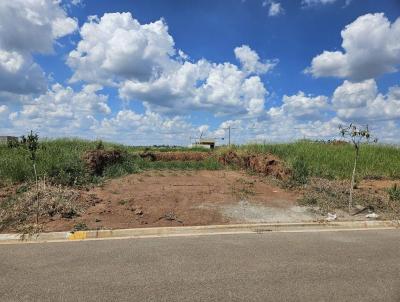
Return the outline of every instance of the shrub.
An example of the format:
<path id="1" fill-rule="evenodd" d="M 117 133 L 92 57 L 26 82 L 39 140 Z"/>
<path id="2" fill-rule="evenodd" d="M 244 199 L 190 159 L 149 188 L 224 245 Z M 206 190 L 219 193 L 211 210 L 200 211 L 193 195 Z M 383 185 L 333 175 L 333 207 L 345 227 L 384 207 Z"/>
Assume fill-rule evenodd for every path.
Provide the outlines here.
<path id="1" fill-rule="evenodd" d="M 89 150 L 83 155 L 83 159 L 89 171 L 93 175 L 102 175 L 105 168 L 108 166 L 122 162 L 124 158 L 124 153 L 119 150 L 109 150 L 111 151 L 105 150 L 98 149 L 94 150 Z"/>

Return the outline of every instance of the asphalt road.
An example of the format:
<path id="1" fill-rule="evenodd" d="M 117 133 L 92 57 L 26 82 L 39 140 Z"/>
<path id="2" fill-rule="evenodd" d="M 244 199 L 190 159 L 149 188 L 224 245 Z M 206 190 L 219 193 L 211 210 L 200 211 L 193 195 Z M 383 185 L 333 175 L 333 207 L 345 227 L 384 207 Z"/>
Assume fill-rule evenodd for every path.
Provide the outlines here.
<path id="1" fill-rule="evenodd" d="M 139 239 L 33 244 L 0 245 L 0 301 L 232 301 L 400 301 L 400 231 L 358 231 L 340 232 L 278 233 Z"/>

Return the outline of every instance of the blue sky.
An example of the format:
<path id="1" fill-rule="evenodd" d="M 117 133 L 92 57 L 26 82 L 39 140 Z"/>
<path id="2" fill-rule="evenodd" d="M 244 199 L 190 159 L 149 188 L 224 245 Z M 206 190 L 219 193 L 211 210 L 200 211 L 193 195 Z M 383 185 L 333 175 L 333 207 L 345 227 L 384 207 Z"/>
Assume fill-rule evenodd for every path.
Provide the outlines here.
<path id="1" fill-rule="evenodd" d="M 65 1 L 5 0 L 0 5 L 0 85 L 0 125 L 2 134 L 20 135 L 33 128 L 45 137 L 75 136 L 92 139 L 99 138 L 130 144 L 188 144 L 191 137 L 203 135 L 220 138 L 226 137 L 226 126 L 235 127 L 234 142 L 241 143 L 252 141 L 289 141 L 304 137 L 316 139 L 329 139 L 337 137 L 337 125 L 350 123 L 369 124 L 382 142 L 399 143 L 400 93 L 399 83 L 400 49 L 400 4 L 397 0 L 306 0 L 142 1 L 122 0 L 118 1 L 72 0 Z"/>

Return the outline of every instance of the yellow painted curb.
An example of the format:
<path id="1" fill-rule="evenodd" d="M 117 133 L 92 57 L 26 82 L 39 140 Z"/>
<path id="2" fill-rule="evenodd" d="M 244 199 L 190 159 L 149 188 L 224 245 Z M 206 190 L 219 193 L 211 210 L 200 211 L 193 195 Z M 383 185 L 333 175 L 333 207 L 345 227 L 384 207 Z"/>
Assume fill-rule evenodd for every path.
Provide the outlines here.
<path id="1" fill-rule="evenodd" d="M 148 238 L 163 237 L 186 236 L 212 235 L 223 234 L 234 234 L 255 233 L 259 234 L 267 232 L 305 232 L 328 231 L 363 230 L 375 230 L 400 229 L 400 221 L 395 220 L 393 221 L 360 221 L 326 222 L 321 223 L 317 222 L 301 223 L 270 223 L 248 224 L 220 225 L 196 226 L 166 227 L 158 227 L 127 229 L 103 230 L 94 230 L 70 232 L 59 232 L 41 233 L 36 236 L 25 238 L 23 241 L 20 234 L 0 234 L 0 244 L 8 244 L 28 242 L 56 242 L 69 241 L 92 240 L 131 238 Z"/>
<path id="2" fill-rule="evenodd" d="M 87 238 L 87 232 L 85 231 L 77 231 L 73 233 L 70 233 L 67 238 L 69 240 L 83 240 Z"/>

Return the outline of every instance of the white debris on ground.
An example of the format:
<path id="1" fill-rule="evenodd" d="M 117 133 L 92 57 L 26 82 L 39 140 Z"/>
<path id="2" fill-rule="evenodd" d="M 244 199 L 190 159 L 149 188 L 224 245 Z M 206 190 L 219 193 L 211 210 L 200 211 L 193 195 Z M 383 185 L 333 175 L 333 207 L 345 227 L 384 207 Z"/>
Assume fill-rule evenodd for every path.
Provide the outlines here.
<path id="1" fill-rule="evenodd" d="M 335 213 L 331 214 L 333 213 L 328 213 L 328 217 L 325 219 L 328 221 L 333 221 L 337 219 L 337 215 Z"/>

